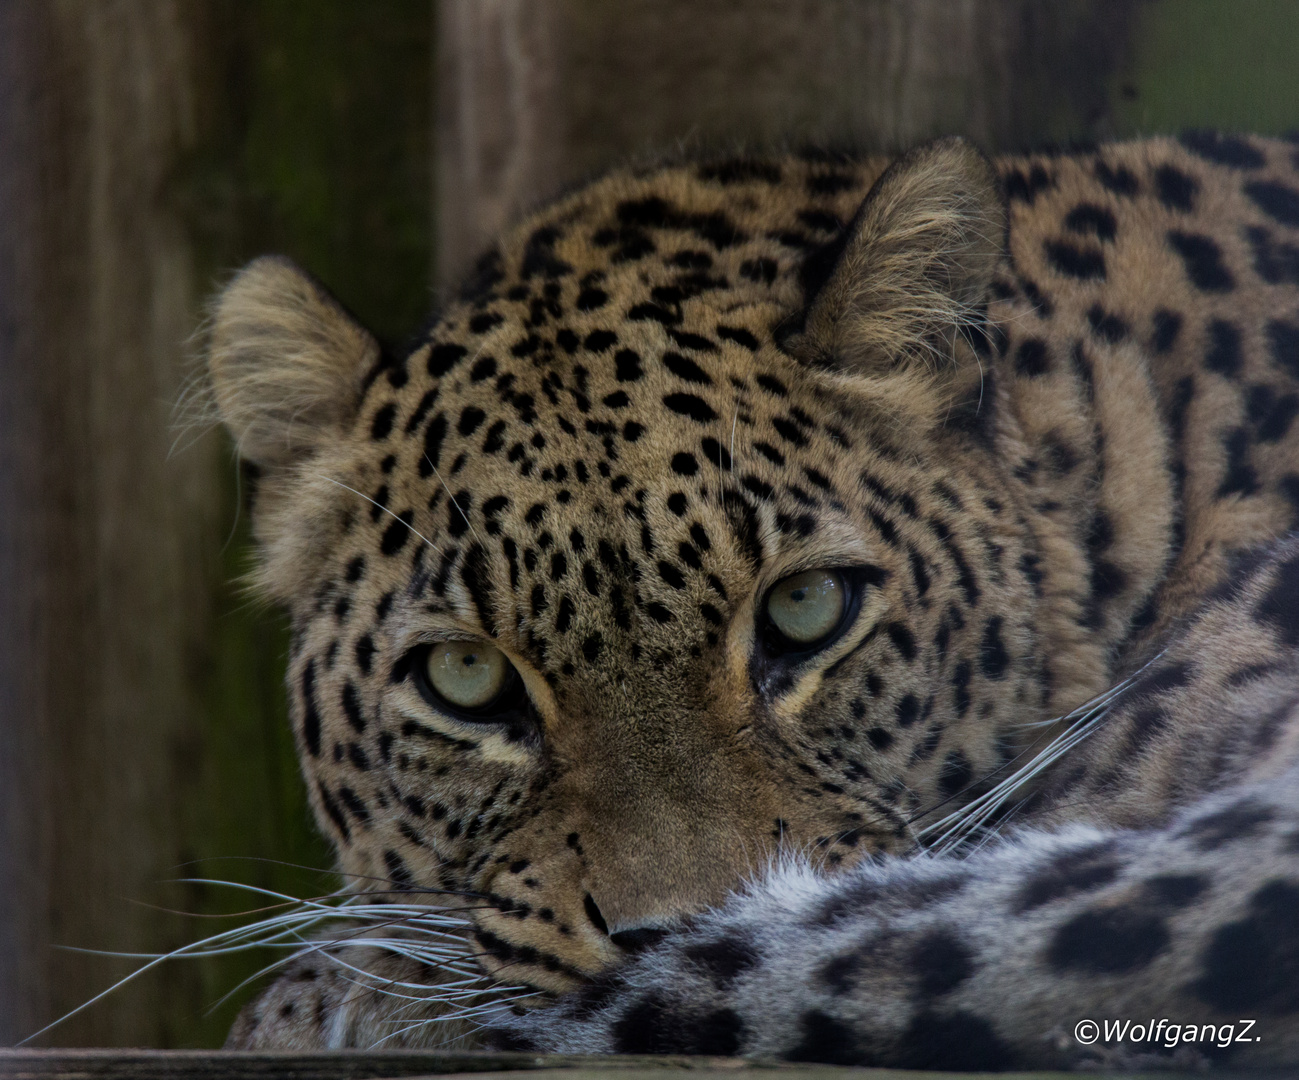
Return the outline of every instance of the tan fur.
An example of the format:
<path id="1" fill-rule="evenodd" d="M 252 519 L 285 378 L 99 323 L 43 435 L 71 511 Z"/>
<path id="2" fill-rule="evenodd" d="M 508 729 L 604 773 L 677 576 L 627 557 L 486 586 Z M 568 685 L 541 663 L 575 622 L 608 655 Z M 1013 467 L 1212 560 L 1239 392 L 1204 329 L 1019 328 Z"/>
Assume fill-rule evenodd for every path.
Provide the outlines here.
<path id="1" fill-rule="evenodd" d="M 340 432 L 355 410 L 361 377 L 378 359 L 378 347 L 372 336 L 349 317 L 323 289 L 286 259 L 265 257 L 251 263 L 232 280 L 213 305 L 207 354 L 220 415 L 231 431 L 241 456 L 259 465 L 283 465 L 320 446 L 331 435 Z"/>
<path id="2" fill-rule="evenodd" d="M 1002 254 L 1005 214 L 1002 198 L 989 163 L 963 139 L 946 139 L 915 150 L 886 169 L 861 207 L 835 271 L 808 311 L 804 333 L 791 341 L 791 348 L 831 368 L 841 368 L 860 375 L 879 370 L 894 378 L 911 362 L 919 362 L 924 370 L 949 368 L 957 330 L 965 327 L 977 305 L 983 301 L 996 263 Z"/>
<path id="3" fill-rule="evenodd" d="M 912 846 L 916 821 L 979 793 L 1039 728 L 1129 674 L 1222 577 L 1232 551 L 1285 533 L 1299 508 L 1299 427 L 1284 419 L 1299 378 L 1270 343 L 1299 298 L 1284 260 L 1297 230 L 1265 209 L 1267 184 L 1297 186 L 1289 145 L 1251 141 L 1248 167 L 1223 163 L 1198 144 L 1155 139 L 1081 154 L 986 161 L 961 140 L 945 140 L 888 163 L 807 156 L 617 172 L 542 211 L 507 235 L 410 355 L 380 363 L 374 340 L 287 262 L 257 261 L 217 303 L 210 367 L 216 397 L 243 453 L 265 467 L 255 507 L 263 589 L 290 608 L 295 633 L 287 680 L 313 808 L 356 887 L 439 888 L 473 909 L 472 946 L 495 978 L 560 992 L 625 957 L 618 934 L 667 928 L 720 900 L 779 853 L 802 852 L 827 871 Z M 429 704 L 408 669 L 422 644 L 448 637 L 493 641 L 517 668 L 530 705 L 509 723 L 465 719 Z M 765 652 L 763 600 L 783 577 L 823 566 L 867 574 L 859 611 L 830 646 L 796 663 Z M 1161 779 L 1112 804 L 1166 813 L 1179 796 Z M 266 1008 L 234 1036 L 240 1045 L 274 1045 L 277 1021 Z M 1095 792 L 1070 814 L 1105 813 L 1114 796 Z M 1263 243 L 1283 272 L 1260 270 Z"/>

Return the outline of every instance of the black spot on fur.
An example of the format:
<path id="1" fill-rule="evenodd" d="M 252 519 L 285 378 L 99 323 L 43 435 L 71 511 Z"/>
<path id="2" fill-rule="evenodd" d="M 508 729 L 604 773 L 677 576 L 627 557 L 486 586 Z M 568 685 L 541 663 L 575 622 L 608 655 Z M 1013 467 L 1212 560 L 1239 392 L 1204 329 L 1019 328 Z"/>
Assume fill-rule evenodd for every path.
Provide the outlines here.
<path id="1" fill-rule="evenodd" d="M 1104 161 L 1097 161 L 1094 167 L 1096 177 L 1106 189 L 1118 195 L 1130 197 L 1136 194 L 1140 188 L 1136 175 L 1124 166 L 1112 167 Z"/>
<path id="2" fill-rule="evenodd" d="M 1056 857 L 1029 878 L 1018 891 L 1014 909 L 1021 914 L 1057 900 L 1083 893 L 1110 883 L 1118 876 L 1118 863 L 1113 859 L 1113 842 L 1103 842 L 1067 852 Z"/>
<path id="3" fill-rule="evenodd" d="M 1040 191 L 1052 189 L 1056 182 L 1041 164 L 1035 164 L 1026 170 L 1014 169 L 1008 171 L 1003 180 L 1003 185 L 1007 198 L 1012 201 L 1021 201 L 1031 205 Z"/>
<path id="4" fill-rule="evenodd" d="M 1154 330 L 1152 338 L 1152 344 L 1155 352 L 1160 354 L 1168 352 L 1174 345 L 1181 329 L 1183 320 L 1180 314 L 1164 309 L 1155 311 L 1153 318 Z"/>
<path id="5" fill-rule="evenodd" d="M 676 393 L 663 396 L 663 403 L 672 411 L 685 416 L 700 423 L 707 423 L 717 419 L 717 415 L 709 405 L 701 398 L 692 394 Z"/>
<path id="6" fill-rule="evenodd" d="M 1022 342 L 1016 351 L 1015 359 L 1016 369 L 1018 373 L 1027 377 L 1036 377 L 1046 374 L 1049 370 L 1049 356 L 1045 342 L 1035 338 L 1030 338 Z"/>
<path id="7" fill-rule="evenodd" d="M 357 666 L 363 675 L 369 675 L 372 667 L 372 659 L 376 649 L 373 640 L 369 634 L 364 634 L 356 642 L 354 648 Z"/>
<path id="8" fill-rule="evenodd" d="M 1181 835 L 1194 840 L 1196 848 L 1203 852 L 1214 851 L 1229 843 L 1256 836 L 1262 826 L 1272 821 L 1276 815 L 1273 808 L 1249 799 L 1245 799 L 1215 812 L 1198 818 L 1184 828 Z"/>
<path id="9" fill-rule="evenodd" d="M 534 231 L 527 241 L 519 271 L 521 278 L 526 281 L 538 276 L 548 279 L 553 279 L 571 272 L 572 267 L 555 254 L 554 247 L 561 234 L 558 228 L 549 225 L 541 227 Z"/>
<path id="10" fill-rule="evenodd" d="M 615 378 L 621 382 L 631 382 L 640 380 L 643 375 L 639 355 L 630 349 L 622 349 L 615 354 Z"/>
<path id="11" fill-rule="evenodd" d="M 817 1010 L 810 1010 L 799 1018 L 800 1041 L 784 1055 L 786 1060 L 811 1062 L 836 1065 L 858 1065 L 866 1063 L 866 1057 L 850 1028 Z"/>
<path id="12" fill-rule="evenodd" d="M 396 403 L 389 402 L 377 410 L 373 418 L 371 429 L 371 438 L 376 441 L 381 441 L 387 438 L 392 429 L 396 410 Z"/>
<path id="13" fill-rule="evenodd" d="M 1236 427 L 1226 432 L 1222 440 L 1226 458 L 1226 469 L 1217 493 L 1220 499 L 1234 494 L 1251 495 L 1259 490 L 1260 484 L 1257 472 L 1250 459 L 1249 453 L 1252 440 L 1249 431 L 1243 427 Z"/>
<path id="14" fill-rule="evenodd" d="M 1064 228 L 1080 235 L 1093 235 L 1103 241 L 1111 241 L 1115 238 L 1117 230 L 1117 222 L 1113 212 L 1106 208 L 1092 203 L 1081 203 L 1072 209 L 1064 219 Z"/>
<path id="15" fill-rule="evenodd" d="M 475 542 L 467 549 L 461 567 L 460 576 L 474 604 L 481 624 L 488 635 L 495 636 L 496 632 L 490 586 L 491 577 L 487 552 L 481 544 Z"/>
<path id="16" fill-rule="evenodd" d="M 1002 618 L 998 616 L 988 620 L 985 626 L 980 651 L 980 667 L 985 677 L 995 680 L 1004 678 L 1010 662 L 1010 656 L 1002 639 Z"/>
<path id="17" fill-rule="evenodd" d="M 901 623 L 895 622 L 890 624 L 884 629 L 903 659 L 910 663 L 916 656 L 916 646 L 914 636 L 908 627 Z"/>
<path id="18" fill-rule="evenodd" d="M 712 383 L 711 377 L 693 361 L 683 355 L 670 351 L 663 354 L 662 361 L 671 373 L 686 382 L 708 385 Z"/>
<path id="19" fill-rule="evenodd" d="M 1184 874 L 1165 874 L 1147 880 L 1144 885 L 1142 898 L 1143 902 L 1151 906 L 1174 910 L 1186 907 L 1200 897 L 1210 885 L 1208 879 L 1202 875 Z"/>
<path id="20" fill-rule="evenodd" d="M 764 257 L 746 260 L 740 264 L 740 275 L 745 279 L 764 284 L 769 285 L 774 281 L 779 269 L 777 262 L 772 259 Z"/>
<path id="21" fill-rule="evenodd" d="M 1159 693 L 1184 687 L 1190 683 L 1193 673 L 1193 666 L 1187 661 L 1166 661 L 1157 664 L 1140 677 L 1123 693 L 1122 702 L 1129 707 Z"/>
<path id="22" fill-rule="evenodd" d="M 948 752 L 938 777 L 939 791 L 946 796 L 952 796 L 966 789 L 973 779 L 973 767 L 965 754 L 958 750 Z"/>
<path id="23" fill-rule="evenodd" d="M 1044 246 L 1047 259 L 1051 266 L 1062 275 L 1082 280 L 1104 280 L 1106 276 L 1105 260 L 1101 250 L 1081 247 L 1062 241 L 1047 241 Z"/>
<path id="24" fill-rule="evenodd" d="M 1123 974 L 1139 970 L 1149 964 L 1170 942 L 1170 933 L 1162 915 L 1143 907 L 1116 907 L 1084 911 L 1060 927 L 1053 935 L 1046 956 L 1048 964 L 1058 972 L 1080 972 L 1090 974 Z"/>
<path id="25" fill-rule="evenodd" d="M 1292 647 L 1299 645 L 1299 557 L 1292 557 L 1279 566 L 1276 581 L 1259 603 L 1257 614 L 1260 619 L 1270 624 L 1286 645 Z"/>
<path id="26" fill-rule="evenodd" d="M 1261 442 L 1276 442 L 1286 437 L 1295 418 L 1299 413 L 1299 394 L 1289 393 L 1278 396 L 1267 384 L 1257 384 L 1249 387 L 1246 399 L 1246 410 L 1248 419 L 1255 429 L 1257 439 Z"/>
<path id="27" fill-rule="evenodd" d="M 1265 163 L 1264 155 L 1243 138 L 1211 131 L 1191 131 L 1183 134 L 1179 140 L 1186 148 L 1209 161 L 1244 169 L 1261 168 Z"/>
<path id="28" fill-rule="evenodd" d="M 923 999 L 931 999 L 947 993 L 959 986 L 975 972 L 974 957 L 970 949 L 949 931 L 940 929 L 928 933 L 909 951 L 908 967 L 918 979 L 917 993 Z"/>
<path id="29" fill-rule="evenodd" d="M 1253 251 L 1254 268 L 1263 280 L 1273 284 L 1285 282 L 1299 283 L 1299 246 L 1276 239 L 1268 228 L 1260 227 L 1247 227 L 1244 233 Z"/>
<path id="30" fill-rule="evenodd" d="M 1188 278 L 1198 289 L 1208 292 L 1225 292 L 1235 287 L 1234 279 L 1222 260 L 1222 251 L 1215 241 L 1204 235 L 1187 233 L 1171 229 L 1167 236 L 1169 244 L 1182 258 Z"/>
<path id="31" fill-rule="evenodd" d="M 761 537 L 762 531 L 755 511 L 748 501 L 737 492 L 733 494 L 729 493 L 724 500 L 724 509 L 728 522 L 742 554 L 751 562 L 755 569 L 761 567 L 764 557 Z"/>
<path id="32" fill-rule="evenodd" d="M 683 951 L 683 955 L 712 979 L 718 987 L 728 986 L 737 976 L 758 964 L 759 955 L 750 943 L 739 937 L 726 937 L 715 941 L 689 945 Z"/>
<path id="33" fill-rule="evenodd" d="M 733 1056 L 739 1052 L 744 1026 L 738 1014 L 728 1008 L 702 1014 L 672 1008 L 658 994 L 652 994 L 628 1010 L 614 1025 L 612 1032 L 615 1052 L 635 1054 L 663 1054 L 668 1053 Z"/>
<path id="34" fill-rule="evenodd" d="M 1267 332 L 1270 351 L 1274 362 L 1294 378 L 1299 379 L 1299 327 L 1279 320 L 1273 320 L 1268 323 Z"/>
<path id="35" fill-rule="evenodd" d="M 883 751 L 887 750 L 894 742 L 894 736 L 888 730 L 878 727 L 873 727 L 867 730 L 866 735 L 872 745 L 876 750 Z"/>
<path id="36" fill-rule="evenodd" d="M 679 452 L 673 456 L 671 463 L 672 470 L 681 476 L 694 476 L 698 471 L 698 463 L 695 457 L 687 452 Z"/>
<path id="37" fill-rule="evenodd" d="M 995 1032 L 988 1020 L 967 1012 L 938 1013 L 927 1010 L 915 1016 L 899 1041 L 895 1056 L 891 1056 L 889 1063 L 912 1069 L 947 1070 L 988 1072 L 1003 1070 L 1014 1064 L 1014 1052 Z"/>
<path id="38" fill-rule="evenodd" d="M 384 860 L 390 882 L 398 890 L 404 891 L 413 890 L 415 882 L 406 864 L 396 852 L 386 848 L 383 853 Z"/>
<path id="39" fill-rule="evenodd" d="M 1243 189 L 1246 195 L 1262 210 L 1279 223 L 1291 227 L 1299 226 L 1299 192 L 1285 185 L 1271 181 L 1252 181 L 1245 184 Z"/>
<path id="40" fill-rule="evenodd" d="M 1099 337 L 1112 344 L 1120 343 L 1129 334 L 1129 328 L 1126 322 L 1118 316 L 1107 312 L 1098 305 L 1092 305 L 1087 314 L 1088 321 L 1093 332 Z"/>
<path id="41" fill-rule="evenodd" d="M 356 688 L 351 681 L 347 681 L 344 686 L 342 696 L 342 705 L 349 724 L 358 734 L 365 730 L 366 723 Z"/>
<path id="42" fill-rule="evenodd" d="M 428 425 L 425 432 L 424 451 L 418 465 L 419 476 L 426 478 L 433 474 L 440 461 L 440 451 L 447 432 L 447 421 L 445 415 L 438 413 Z"/>
<path id="43" fill-rule="evenodd" d="M 674 617 L 669 609 L 662 604 L 656 601 L 651 601 L 645 605 L 645 610 L 648 615 L 657 622 L 661 624 L 665 624 L 673 621 Z"/>
<path id="44" fill-rule="evenodd" d="M 1288 881 L 1271 881 L 1260 888 L 1251 899 L 1247 917 L 1218 928 L 1204 954 L 1202 976 L 1189 987 L 1198 999 L 1224 1014 L 1290 1015 L 1299 1012 L 1299 887 Z"/>
<path id="45" fill-rule="evenodd" d="M 309 752 L 314 757 L 320 756 L 321 720 L 315 696 L 315 662 L 314 658 L 307 662 L 301 678 L 301 689 L 303 701 L 303 738 Z"/>
<path id="46" fill-rule="evenodd" d="M 318 784 L 317 788 L 319 796 L 327 814 L 342 836 L 345 842 L 350 840 L 350 829 L 341 810 L 327 788 L 322 784 Z"/>
<path id="47" fill-rule="evenodd" d="M 916 695 L 908 693 L 899 700 L 895 709 L 895 715 L 898 726 L 905 728 L 911 726 L 918 719 L 920 712 L 920 703 Z"/>
<path id="48" fill-rule="evenodd" d="M 760 345 L 758 339 L 746 329 L 720 325 L 716 327 L 718 336 L 722 339 L 731 341 L 751 351 L 757 351 Z"/>
<path id="49" fill-rule="evenodd" d="M 1198 191 L 1199 185 L 1193 177 L 1170 165 L 1162 165 L 1155 172 L 1156 188 L 1160 201 L 1170 209 L 1187 213 L 1193 209 L 1194 197 Z"/>
<path id="50" fill-rule="evenodd" d="M 439 378 L 447 374 L 456 363 L 467 354 L 467 350 L 458 344 L 444 343 L 432 347 L 427 363 L 428 374 L 432 377 Z"/>
<path id="51" fill-rule="evenodd" d="M 608 294 L 599 288 L 589 287 L 582 290 L 578 295 L 574 303 L 577 310 L 582 311 L 596 310 L 605 305 L 608 299 Z"/>
<path id="52" fill-rule="evenodd" d="M 1241 335 L 1239 329 L 1232 323 L 1216 318 L 1209 325 L 1209 346 L 1204 363 L 1209 369 L 1229 378 L 1236 376 L 1240 371 L 1242 363 Z"/>
<path id="53" fill-rule="evenodd" d="M 385 530 L 381 539 L 380 548 L 382 554 L 386 556 L 396 555 L 405 545 L 411 534 L 412 511 L 407 510 L 395 516 Z"/>

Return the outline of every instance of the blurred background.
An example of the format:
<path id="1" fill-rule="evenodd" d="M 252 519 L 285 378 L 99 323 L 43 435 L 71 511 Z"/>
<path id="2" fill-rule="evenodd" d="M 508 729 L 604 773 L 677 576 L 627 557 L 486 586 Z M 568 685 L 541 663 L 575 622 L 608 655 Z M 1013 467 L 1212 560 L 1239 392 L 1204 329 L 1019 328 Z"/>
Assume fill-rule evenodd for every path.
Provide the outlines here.
<path id="1" fill-rule="evenodd" d="M 160 953 L 230 924 L 217 917 L 250 903 L 225 889 L 176 880 L 199 875 L 308 894 L 329 889 L 330 854 L 311 826 L 283 708 L 284 623 L 239 588 L 250 558 L 236 465 L 223 433 L 177 432 L 173 409 L 193 371 L 192 340 L 205 297 L 241 262 L 263 251 L 284 251 L 310 269 L 379 334 L 396 343 L 415 329 L 489 236 L 522 210 L 621 159 L 706 150 L 824 145 L 889 150 L 938 133 L 963 132 L 994 152 L 1211 126 L 1276 134 L 1299 129 L 1299 5 L 1290 0 L 302 0 L 0 0 L 0 1045 L 18 1041 L 127 974 L 134 963 L 60 947 Z M 39 1040 L 38 1045 L 216 1047 L 250 988 L 216 1004 L 268 957 L 173 963 L 122 989 Z"/>

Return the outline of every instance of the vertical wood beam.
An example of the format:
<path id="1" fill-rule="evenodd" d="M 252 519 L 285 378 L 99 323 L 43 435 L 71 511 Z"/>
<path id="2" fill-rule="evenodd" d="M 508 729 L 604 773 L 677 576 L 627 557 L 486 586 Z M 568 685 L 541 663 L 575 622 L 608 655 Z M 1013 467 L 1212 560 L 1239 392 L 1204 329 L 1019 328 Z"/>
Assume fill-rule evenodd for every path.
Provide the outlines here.
<path id="1" fill-rule="evenodd" d="M 886 152 L 941 134 L 964 133 L 992 152 L 1109 133 L 1111 77 L 1125 59 L 1133 6 L 1122 0 L 786 0 L 617 0 L 439 0 L 437 172 L 438 281 L 452 285 L 487 241 L 522 210 L 621 160 L 696 152 L 760 151 L 810 144 Z"/>
<path id="2" fill-rule="evenodd" d="M 178 810 L 199 774 L 194 670 L 202 663 L 218 544 L 214 443 L 171 458 L 171 412 L 182 381 L 185 344 L 196 322 L 194 269 L 184 226 L 169 201 L 169 180 L 195 137 L 186 10 L 180 0 L 11 0 L 0 7 L 0 78 L 4 85 L 0 159 L 5 224 L 0 255 L 0 495 L 0 758 L 4 798 L 0 869 L 5 947 L 0 949 L 0 1040 L 18 1039 L 101 990 L 124 965 L 54 949 L 58 945 L 152 951 L 176 946 L 179 928 L 129 901 L 157 895 L 155 883 L 174 876 L 184 844 Z M 178 967 L 170 977 L 115 996 L 51 1036 L 51 1042 L 164 1044 L 178 1037 L 171 1022 L 204 1006 L 196 971 Z"/>
<path id="3" fill-rule="evenodd" d="M 437 254 L 434 279 L 445 284 L 458 278 L 490 239 L 525 209 L 552 195 L 563 174 L 564 143 L 559 105 L 559 35 L 562 19 L 561 0 L 437 0 L 437 43 L 435 112 L 436 138 L 435 162 Z"/>

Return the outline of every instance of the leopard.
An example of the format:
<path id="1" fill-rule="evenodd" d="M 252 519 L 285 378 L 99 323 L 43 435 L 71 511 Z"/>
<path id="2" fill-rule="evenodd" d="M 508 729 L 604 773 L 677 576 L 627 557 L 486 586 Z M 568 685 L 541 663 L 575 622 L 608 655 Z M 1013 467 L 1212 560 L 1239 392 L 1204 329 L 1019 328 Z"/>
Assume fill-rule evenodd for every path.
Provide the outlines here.
<path id="1" fill-rule="evenodd" d="M 1195 131 L 1190 134 L 991 158 L 958 136 L 889 156 L 822 151 L 704 156 L 623 166 L 541 207 L 501 236 L 405 346 L 383 344 L 316 280 L 285 257 L 263 256 L 237 273 L 213 301 L 205 352 L 211 398 L 251 477 L 256 590 L 289 613 L 289 711 L 311 805 L 345 882 L 340 912 L 389 912 L 305 944 L 237 1018 L 229 1047 L 491 1046 L 532 1052 L 698 1054 L 916 1068 L 981 1069 L 1299 1063 L 1299 256 L 1299 141 Z"/>

